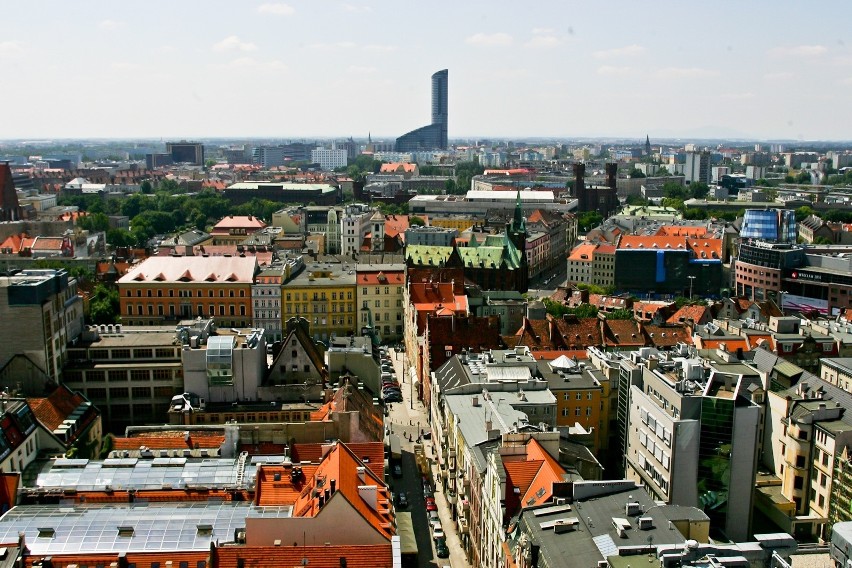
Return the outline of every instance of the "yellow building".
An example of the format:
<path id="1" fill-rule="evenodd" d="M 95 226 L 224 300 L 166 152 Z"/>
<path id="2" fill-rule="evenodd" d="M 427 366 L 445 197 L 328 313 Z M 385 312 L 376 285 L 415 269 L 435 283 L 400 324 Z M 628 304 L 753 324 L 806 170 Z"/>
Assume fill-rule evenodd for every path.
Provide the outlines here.
<path id="1" fill-rule="evenodd" d="M 345 336 L 358 333 L 359 328 L 356 307 L 356 285 L 355 264 L 327 263 L 308 263 L 303 271 L 282 285 L 282 308 L 281 313 L 283 330 L 289 318 L 302 317 L 308 320 L 310 327 L 310 334 L 314 340 L 328 341 L 332 336 Z"/>
<path id="2" fill-rule="evenodd" d="M 459 233 L 463 232 L 474 226 L 484 226 L 484 218 L 476 218 L 466 215 L 441 216 L 437 217 L 430 215 L 429 218 L 429 225 L 435 227 L 455 229 L 459 231 Z"/>

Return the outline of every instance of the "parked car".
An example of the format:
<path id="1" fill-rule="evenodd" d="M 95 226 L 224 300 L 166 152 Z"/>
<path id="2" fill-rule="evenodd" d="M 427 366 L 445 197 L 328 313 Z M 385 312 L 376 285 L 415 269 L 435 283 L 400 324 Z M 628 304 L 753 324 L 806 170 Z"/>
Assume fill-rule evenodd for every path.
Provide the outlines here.
<path id="1" fill-rule="evenodd" d="M 426 510 L 429 511 L 437 511 L 437 506 L 435 500 L 432 498 L 427 498 L 426 501 Z"/>
<path id="2" fill-rule="evenodd" d="M 428 519 L 430 524 L 435 521 L 440 521 L 438 512 L 436 511 L 429 511 L 428 514 Z"/>
<path id="3" fill-rule="evenodd" d="M 443 538 L 445 535 L 440 521 L 435 521 L 431 524 L 433 539 Z"/>
<path id="4" fill-rule="evenodd" d="M 423 490 L 424 499 L 428 500 L 431 499 L 433 500 L 434 494 L 430 485 L 424 485 L 424 492 Z"/>
<path id="5" fill-rule="evenodd" d="M 407 496 L 405 492 L 400 492 L 397 496 L 397 504 L 398 508 L 404 509 L 408 507 L 408 501 Z"/>
<path id="6" fill-rule="evenodd" d="M 392 470 L 392 475 L 395 477 L 399 478 L 403 475 L 401 466 L 398 464 L 394 464 Z"/>
<path id="7" fill-rule="evenodd" d="M 435 544 L 436 554 L 438 558 L 449 558 L 449 550 L 444 536 L 435 539 Z"/>

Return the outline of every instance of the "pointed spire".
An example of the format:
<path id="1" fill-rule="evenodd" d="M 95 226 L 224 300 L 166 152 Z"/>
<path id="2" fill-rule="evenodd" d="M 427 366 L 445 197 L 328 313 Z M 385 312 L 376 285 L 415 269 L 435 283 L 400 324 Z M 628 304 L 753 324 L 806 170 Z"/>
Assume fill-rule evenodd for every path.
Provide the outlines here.
<path id="1" fill-rule="evenodd" d="M 525 220 L 523 216 L 522 202 L 521 197 L 520 190 L 517 191 L 516 203 L 513 220 L 512 229 L 515 232 L 525 232 Z"/>

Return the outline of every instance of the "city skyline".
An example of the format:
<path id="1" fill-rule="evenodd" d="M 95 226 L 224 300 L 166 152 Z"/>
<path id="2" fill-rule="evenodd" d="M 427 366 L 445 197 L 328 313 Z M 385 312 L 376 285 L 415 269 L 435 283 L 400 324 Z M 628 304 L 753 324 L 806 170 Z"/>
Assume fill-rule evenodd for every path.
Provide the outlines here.
<path id="1" fill-rule="evenodd" d="M 292 138 L 367 137 L 392 139 L 429 120 L 429 77 L 437 69 L 449 69 L 453 77 L 449 138 L 596 137 L 714 138 L 809 140 L 848 140 L 852 119 L 840 110 L 852 91 L 852 40 L 844 27 L 850 7 L 841 1 L 822 4 L 819 25 L 802 25 L 795 2 L 737 4 L 735 12 L 708 5 L 656 4 L 654 10 L 634 11 L 635 4 L 614 1 L 604 11 L 593 5 L 546 2 L 513 10 L 483 2 L 431 5 L 428 11 L 382 1 L 324 3 L 258 1 L 248 4 L 184 2 L 159 10 L 141 10 L 133 5 L 93 2 L 72 5 L 44 1 L 39 11 L 26 4 L 10 4 L 4 13 L 12 25 L 0 44 L 0 60 L 16 88 L 6 91 L 3 139 L 60 138 Z"/>

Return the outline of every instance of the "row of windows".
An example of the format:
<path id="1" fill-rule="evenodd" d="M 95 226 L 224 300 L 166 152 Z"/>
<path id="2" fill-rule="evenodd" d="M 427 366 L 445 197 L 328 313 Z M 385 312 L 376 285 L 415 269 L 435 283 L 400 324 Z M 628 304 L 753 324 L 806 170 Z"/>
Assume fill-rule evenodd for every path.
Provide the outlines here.
<path id="1" fill-rule="evenodd" d="M 298 422 L 310 420 L 310 412 L 296 411 L 289 412 L 237 413 L 227 413 L 223 414 L 213 413 L 208 414 L 202 413 L 198 413 L 194 415 L 196 423 L 201 424 L 219 424 L 236 420 L 238 422 Z"/>
<path id="2" fill-rule="evenodd" d="M 69 353 L 71 360 L 81 360 L 90 359 L 103 360 L 110 359 L 117 360 L 138 359 L 150 359 L 156 357 L 157 359 L 170 358 L 178 358 L 180 354 L 173 348 L 137 348 L 132 350 L 128 348 L 115 348 L 111 349 L 91 349 L 87 351 L 73 351 Z"/>
<path id="3" fill-rule="evenodd" d="M 384 321 L 382 317 L 382 313 L 378 312 L 374 314 L 374 319 L 376 322 L 385 321 L 392 321 L 391 314 L 385 314 Z M 367 313 L 362 313 L 362 323 L 369 323 L 369 318 Z M 399 311 L 396 314 L 396 321 L 402 321 L 402 315 Z"/>
<path id="4" fill-rule="evenodd" d="M 382 288 L 378 286 L 374 288 L 375 292 L 374 291 L 375 295 L 379 295 L 383 292 L 386 296 L 387 295 L 391 294 L 391 287 L 385 286 Z M 403 291 L 401 285 L 394 288 L 396 290 L 395 294 L 401 295 Z M 369 295 L 369 291 L 368 287 L 362 287 L 362 295 Z"/>
<path id="5" fill-rule="evenodd" d="M 295 301 L 300 300 L 300 293 L 301 295 L 301 300 L 307 301 L 309 296 L 308 292 L 286 292 L 285 297 L 286 301 L 296 300 Z M 316 301 L 321 300 L 327 300 L 327 293 L 323 291 L 324 292 L 312 292 L 312 300 Z M 335 291 L 330 294 L 332 300 L 344 300 L 344 292 L 337 292 Z M 347 291 L 345 299 L 350 300 L 354 299 L 352 291 Z"/>
<path id="6" fill-rule="evenodd" d="M 112 383 L 130 381 L 136 382 L 145 381 L 169 381 L 182 376 L 182 369 L 116 369 L 107 371 L 94 369 L 86 370 L 67 370 L 63 372 L 63 382 L 76 383 L 84 382 L 88 383 L 99 382 L 108 382 Z"/>
<path id="7" fill-rule="evenodd" d="M 153 397 L 160 398 L 170 398 L 176 394 L 180 393 L 182 389 L 169 386 L 143 387 L 135 386 L 130 388 L 126 387 L 96 388 L 88 388 L 86 391 L 87 396 L 90 400 L 101 401 L 105 401 L 108 393 L 110 400 L 131 398 L 134 399 L 148 399 Z"/>
<path id="8" fill-rule="evenodd" d="M 377 298 L 374 302 L 374 307 L 378 308 L 382 307 L 382 301 Z M 369 308 L 369 300 L 362 300 L 362 308 Z M 396 307 L 401 309 L 402 305 L 402 300 L 397 298 L 396 303 Z M 384 308 L 390 308 L 390 300 L 386 299 L 384 301 Z"/>
<path id="9" fill-rule="evenodd" d="M 583 392 L 579 391 L 575 393 L 574 399 L 578 400 L 583 400 Z M 563 392 L 563 400 L 567 401 L 571 399 L 571 392 Z M 586 400 L 593 400 L 593 391 L 586 391 Z"/>
<path id="10" fill-rule="evenodd" d="M 308 304 L 286 304 L 284 309 L 287 314 L 293 313 L 297 314 L 302 313 L 306 314 L 311 313 L 311 311 Z M 331 306 L 331 313 L 337 313 L 354 312 L 354 305 L 351 303 L 333 303 Z M 312 313 L 327 313 L 327 304 L 313 304 Z"/>
<path id="11" fill-rule="evenodd" d="M 170 289 L 166 291 L 167 293 L 167 297 L 189 297 L 193 297 L 192 290 L 184 289 L 174 290 Z M 151 289 L 147 289 L 146 292 L 145 297 L 164 297 L 164 292 L 161 288 L 157 290 L 155 295 Z M 237 297 L 246 297 L 245 289 L 240 289 Z M 218 297 L 225 297 L 225 293 L 224 289 L 219 289 L 218 293 Z M 138 297 L 143 297 L 142 289 L 137 289 L 135 296 Z M 235 297 L 235 292 L 232 288 L 228 293 L 227 297 Z M 126 297 L 133 297 L 132 290 L 128 289 L 126 293 Z M 202 297 L 202 290 L 196 290 L 196 297 Z M 208 297 L 214 297 L 214 290 L 208 290 Z"/>
<path id="12" fill-rule="evenodd" d="M 135 311 L 137 315 L 146 315 L 151 316 L 155 315 L 155 306 L 151 304 L 144 305 L 138 304 Z M 156 316 L 165 316 L 164 305 L 156 305 Z M 168 305 L 168 315 L 173 318 L 178 311 L 174 305 Z M 235 305 L 229 305 L 227 311 L 227 315 L 235 316 L 237 311 Z M 209 304 L 208 308 L 208 312 L 210 316 L 216 315 L 215 304 Z M 226 306 L 222 304 L 219 305 L 218 315 L 222 316 L 226 315 Z M 197 304 L 197 315 L 204 316 L 204 306 L 201 304 Z M 134 315 L 134 306 L 128 303 L 126 311 L 127 315 Z M 246 305 L 239 305 L 239 316 L 246 316 Z M 181 310 L 182 315 L 189 315 L 184 313 L 187 310 Z"/>
<path id="13" fill-rule="evenodd" d="M 570 415 L 570 408 L 562 408 L 562 417 L 566 417 Z M 592 414 L 592 407 L 587 405 L 585 412 L 585 416 L 590 417 Z M 575 409 L 574 416 L 582 416 L 582 407 L 576 407 Z"/>

